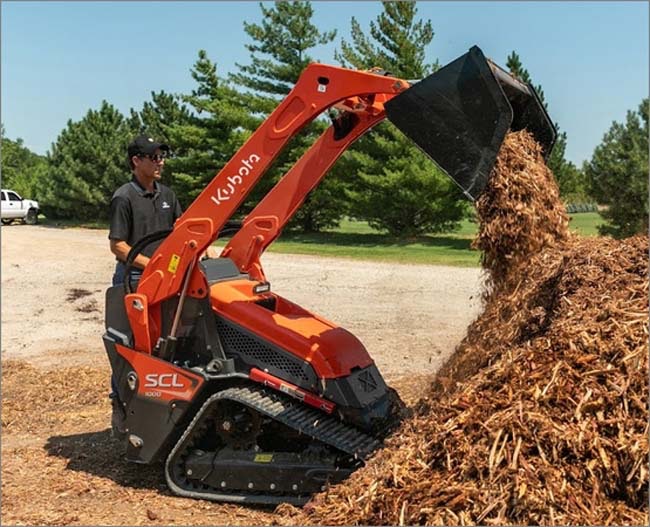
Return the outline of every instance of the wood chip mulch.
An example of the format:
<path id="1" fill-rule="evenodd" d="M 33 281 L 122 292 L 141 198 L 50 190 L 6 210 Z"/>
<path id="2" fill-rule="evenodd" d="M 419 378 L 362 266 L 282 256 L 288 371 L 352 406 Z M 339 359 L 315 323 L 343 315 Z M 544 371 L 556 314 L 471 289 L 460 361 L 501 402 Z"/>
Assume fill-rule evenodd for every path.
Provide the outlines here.
<path id="1" fill-rule="evenodd" d="M 54 370 L 41 370 L 20 360 L 2 361 L 2 525 L 268 525 L 272 516 L 272 510 L 182 498 L 172 495 L 165 482 L 162 464 L 140 465 L 125 461 L 121 442 L 111 437 L 109 427 L 111 411 L 108 396 L 110 372 L 107 365 L 95 367 L 71 367 Z"/>
<path id="2" fill-rule="evenodd" d="M 427 396 L 416 405 L 415 412 L 364 467 L 344 482 L 316 496 L 302 511 L 286 505 L 279 508 L 279 524 L 373 525 L 532 524 L 573 525 L 648 525 L 648 236 L 638 236 L 620 241 L 604 238 L 581 239 L 568 234 L 566 213 L 557 193 L 557 187 L 534 142 L 525 131 L 507 136 L 487 193 L 477 204 L 482 224 L 476 243 L 484 252 L 483 264 L 490 276 L 484 296 L 485 308 L 450 361 L 437 375 Z"/>
<path id="3" fill-rule="evenodd" d="M 559 196 L 559 188 L 550 169 L 545 165 L 541 148 L 527 131 L 508 134 L 502 145 L 487 187 L 475 204 L 480 221 L 478 233 L 473 243 L 473 247 L 482 251 L 481 258 L 482 266 L 489 271 L 488 292 L 496 285 L 504 282 L 510 273 L 518 273 L 522 261 L 546 247 L 553 246 L 569 238 L 569 218 L 564 205 Z"/>

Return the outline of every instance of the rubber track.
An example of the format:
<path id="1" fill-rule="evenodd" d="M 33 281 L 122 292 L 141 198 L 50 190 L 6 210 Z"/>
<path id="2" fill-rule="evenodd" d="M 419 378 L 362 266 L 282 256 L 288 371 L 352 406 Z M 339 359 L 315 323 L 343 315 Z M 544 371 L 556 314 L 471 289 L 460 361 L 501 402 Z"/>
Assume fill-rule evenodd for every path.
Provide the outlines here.
<path id="1" fill-rule="evenodd" d="M 305 503 L 308 497 L 285 494 L 272 494 L 224 493 L 219 489 L 211 490 L 205 485 L 201 490 L 188 480 L 181 482 L 173 481 L 171 467 L 182 463 L 193 442 L 194 435 L 203 431 L 211 414 L 210 409 L 217 401 L 231 400 L 255 409 L 259 413 L 337 449 L 358 459 L 364 460 L 381 445 L 380 441 L 332 417 L 308 407 L 298 401 L 278 393 L 255 387 L 238 387 L 227 389 L 212 395 L 203 405 L 170 453 L 165 464 L 165 475 L 170 489 L 177 494 L 194 498 L 222 501 L 268 504 L 276 504 L 284 502 L 300 505 Z M 188 485 L 182 487 L 178 483 Z"/>

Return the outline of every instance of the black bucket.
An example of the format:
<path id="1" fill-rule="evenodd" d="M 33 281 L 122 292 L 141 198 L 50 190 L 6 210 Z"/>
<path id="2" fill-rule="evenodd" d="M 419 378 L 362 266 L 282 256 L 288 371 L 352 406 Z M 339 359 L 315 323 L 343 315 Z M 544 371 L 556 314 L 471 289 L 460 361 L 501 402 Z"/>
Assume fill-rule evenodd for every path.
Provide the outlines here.
<path id="1" fill-rule="evenodd" d="M 533 87 L 519 81 L 485 58 L 481 50 L 476 45 L 465 54 L 411 87 L 385 104 L 387 118 L 426 153 L 434 162 L 458 184 L 469 198 L 475 200 L 485 188 L 501 145 L 507 132 L 527 129 L 541 146 L 546 159 L 551 152 L 556 136 L 556 130 Z"/>

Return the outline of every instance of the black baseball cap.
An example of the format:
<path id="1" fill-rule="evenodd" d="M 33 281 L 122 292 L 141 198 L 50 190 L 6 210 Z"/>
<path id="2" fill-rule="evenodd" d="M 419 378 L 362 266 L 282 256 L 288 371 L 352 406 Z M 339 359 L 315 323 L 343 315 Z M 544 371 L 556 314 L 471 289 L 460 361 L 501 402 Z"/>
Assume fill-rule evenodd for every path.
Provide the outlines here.
<path id="1" fill-rule="evenodd" d="M 170 148 L 167 144 L 158 142 L 146 135 L 140 135 L 133 139 L 131 143 L 128 146 L 127 151 L 129 161 L 133 156 L 142 155 L 153 155 L 157 149 L 163 150 L 169 152 Z"/>

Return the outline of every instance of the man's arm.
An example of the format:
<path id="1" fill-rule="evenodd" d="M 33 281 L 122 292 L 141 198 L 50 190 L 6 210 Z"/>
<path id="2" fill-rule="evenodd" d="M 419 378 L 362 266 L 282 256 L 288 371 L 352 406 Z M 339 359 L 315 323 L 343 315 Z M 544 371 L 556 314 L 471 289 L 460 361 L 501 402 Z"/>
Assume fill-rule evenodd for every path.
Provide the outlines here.
<path id="1" fill-rule="evenodd" d="M 110 239 L 110 249 L 113 254 L 122 262 L 126 262 L 127 257 L 132 247 L 126 242 L 121 240 Z M 134 266 L 138 268 L 143 269 L 149 261 L 148 257 L 142 254 L 138 254 L 133 262 Z"/>

